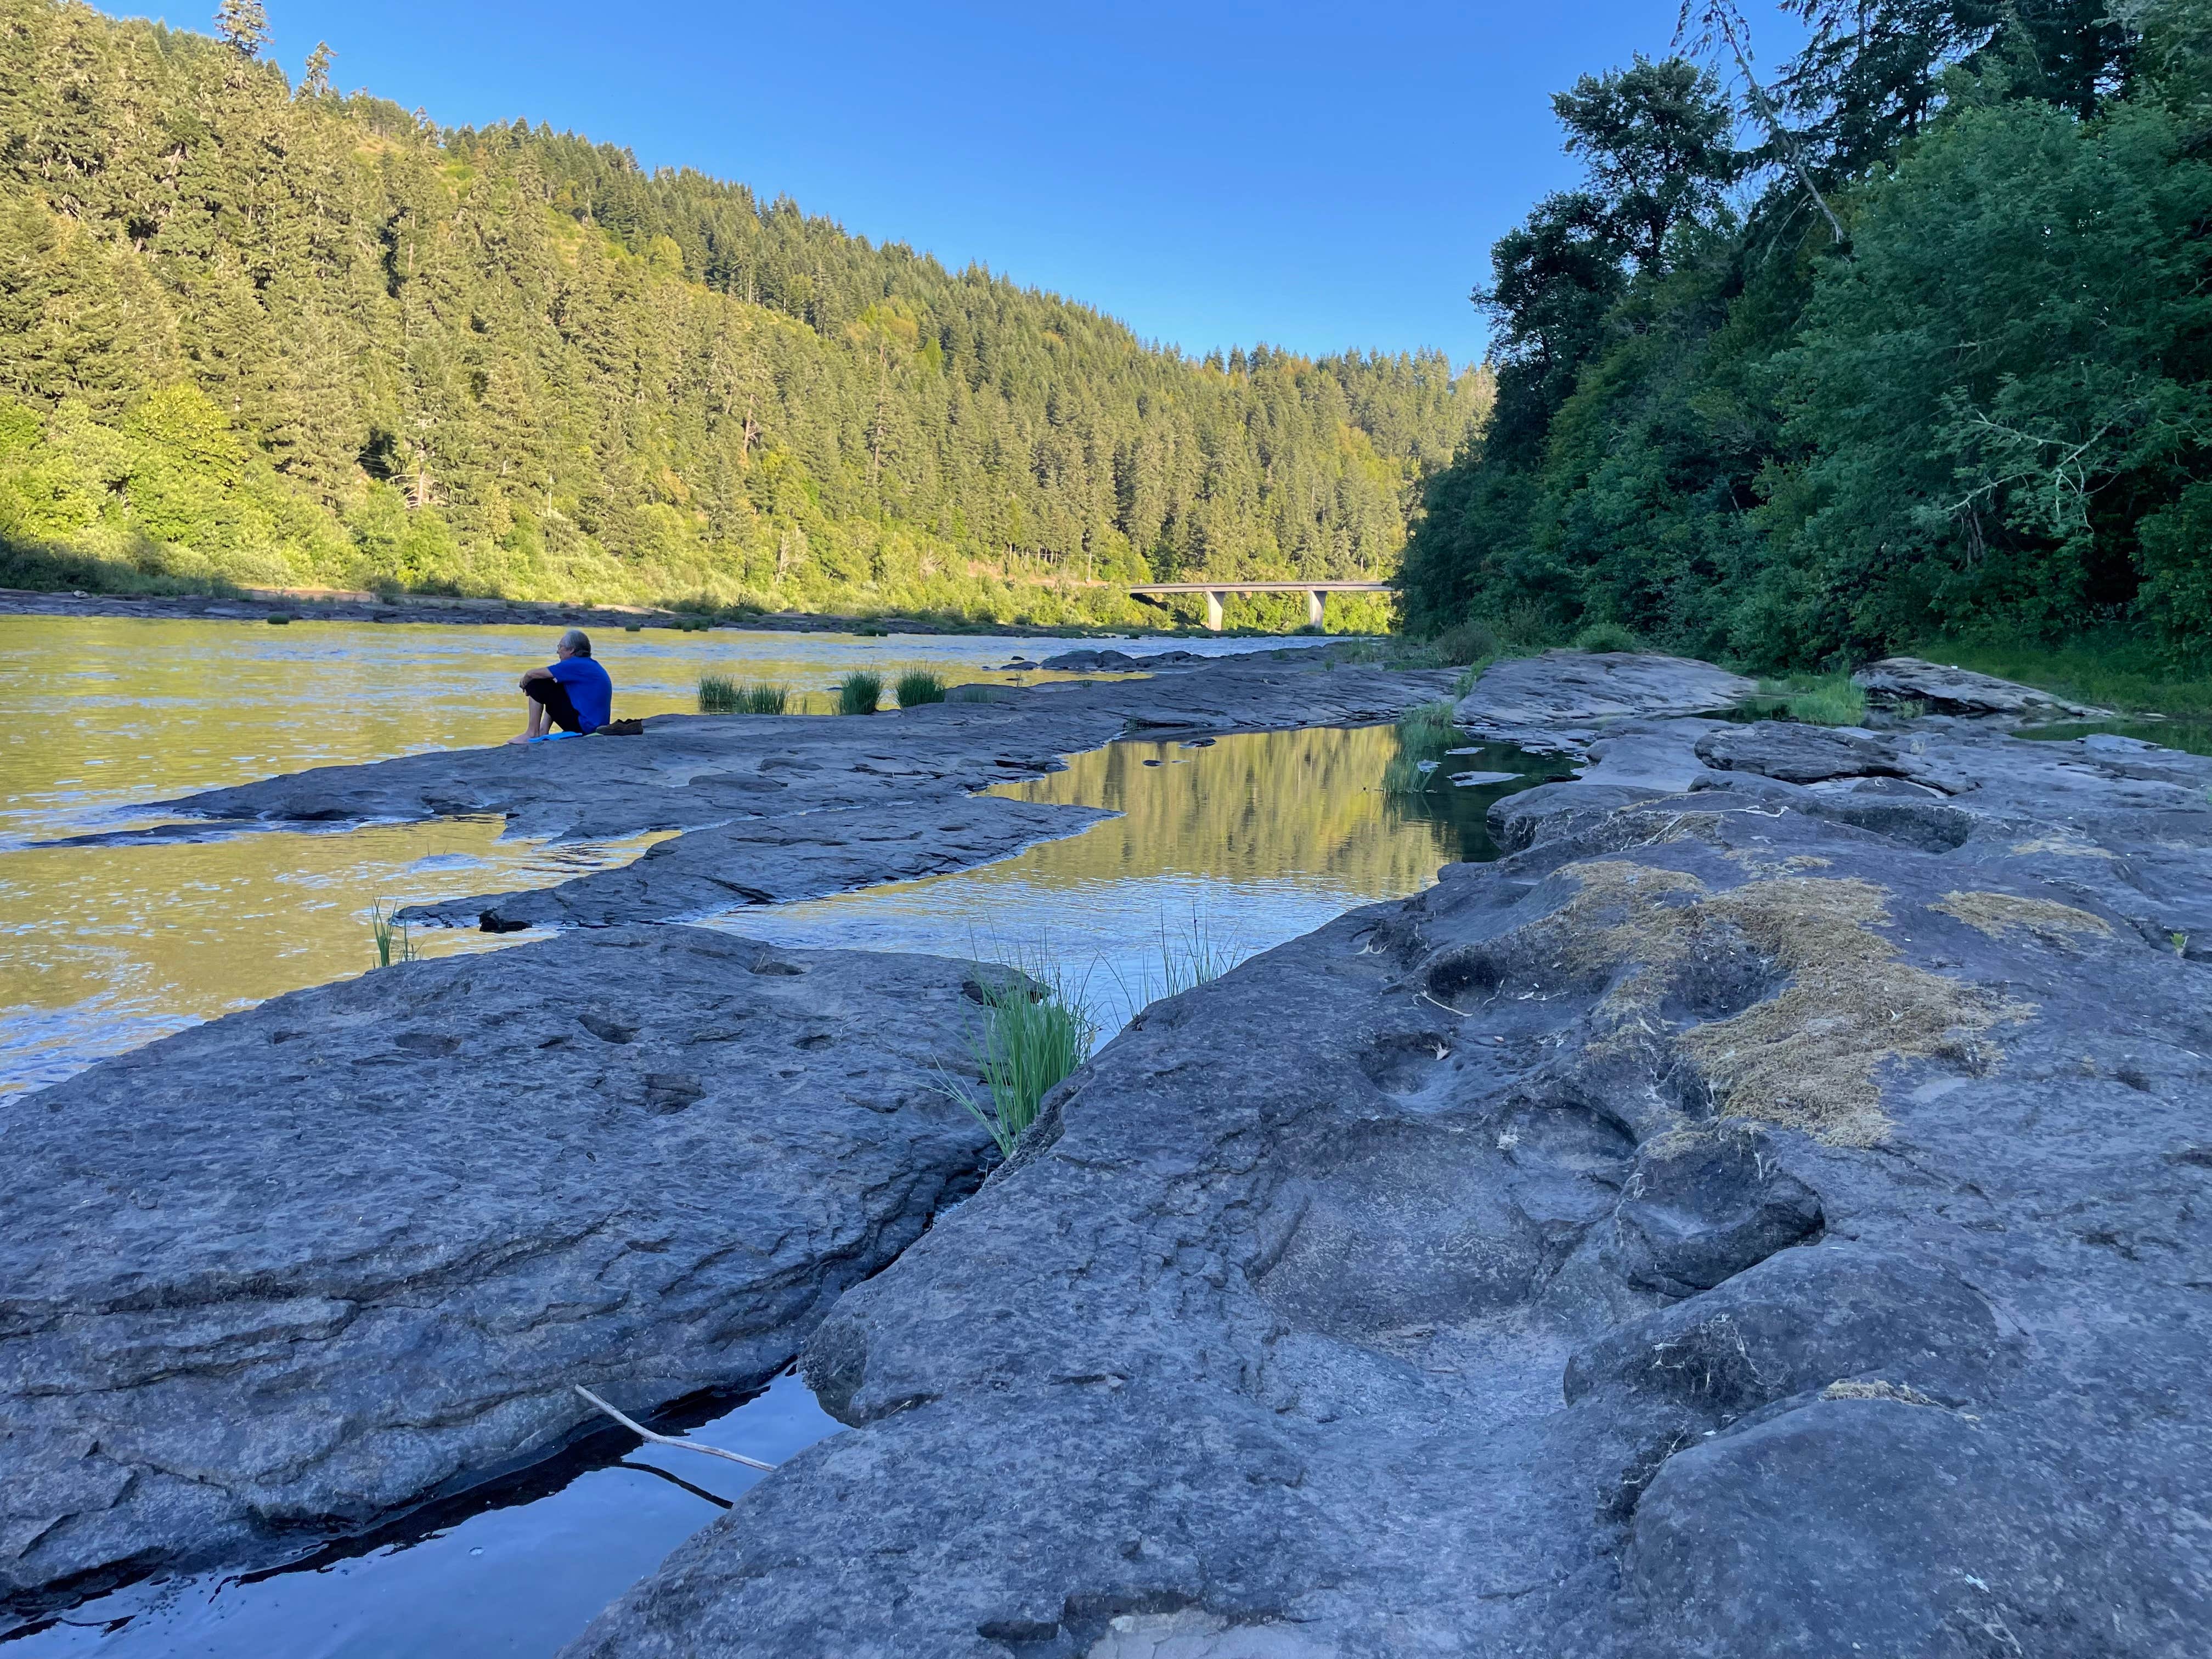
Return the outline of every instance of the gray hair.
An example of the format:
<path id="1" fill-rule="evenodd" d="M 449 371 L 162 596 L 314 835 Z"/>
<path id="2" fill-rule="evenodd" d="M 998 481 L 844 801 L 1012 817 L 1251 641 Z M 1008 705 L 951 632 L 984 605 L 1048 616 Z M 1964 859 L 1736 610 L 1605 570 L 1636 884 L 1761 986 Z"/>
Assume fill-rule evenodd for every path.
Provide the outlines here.
<path id="1" fill-rule="evenodd" d="M 572 628 L 564 632 L 558 642 L 558 647 L 566 649 L 573 655 L 588 658 L 592 655 L 591 643 L 587 636 L 582 630 Z"/>

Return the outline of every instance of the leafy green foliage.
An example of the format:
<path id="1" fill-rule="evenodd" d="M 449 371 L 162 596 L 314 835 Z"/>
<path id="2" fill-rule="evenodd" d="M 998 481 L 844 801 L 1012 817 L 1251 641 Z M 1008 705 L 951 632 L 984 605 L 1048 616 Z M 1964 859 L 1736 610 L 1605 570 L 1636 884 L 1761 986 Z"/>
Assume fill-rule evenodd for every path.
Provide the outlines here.
<path id="1" fill-rule="evenodd" d="M 226 3 L 223 42 L 54 0 L 0 0 L 0 545 L 24 572 L 67 556 L 79 585 L 128 586 L 143 579 L 495 593 L 1075 623 L 1158 620 L 1106 584 L 1187 574 L 1375 577 L 1394 570 L 1422 478 L 1449 458 L 1486 404 L 1489 380 L 1432 355 L 1307 359 L 1264 347 L 1197 360 L 1148 347 L 1109 317 L 974 268 L 960 271 L 684 169 L 645 173 L 625 151 L 524 125 L 443 131 L 376 98 L 331 92 L 328 51 L 319 48 L 296 93 L 258 52 L 266 30 L 258 3 Z M 1297 595 L 1237 600 L 1235 621 L 1286 627 L 1298 620 Z M 1379 626 L 1382 600 L 1342 604 L 1340 626 Z"/>
<path id="2" fill-rule="evenodd" d="M 2160 642 L 2167 666 L 2212 655 L 2212 4 L 2206 0 L 2041 0 L 2018 5 L 1947 0 L 1795 0 L 1811 40 L 1769 85 L 1753 81 L 1735 7 L 1698 0 L 1685 19 L 1741 93 L 1754 149 L 1729 150 L 1722 88 L 1682 64 L 1644 64 L 1583 83 L 1557 103 L 1588 185 L 1544 202 L 1493 251 L 1499 377 L 1496 418 L 1429 487 L 1405 567 L 1408 621 L 1425 631 L 1527 605 L 1554 639 L 1601 624 L 1672 649 L 1769 668 L 1810 668 L 1905 648 L 1935 635 L 2041 644 L 2113 628 Z M 1654 200 L 1647 155 L 1654 134 L 1677 135 L 1672 217 L 1660 237 L 1636 228 Z M 1755 188 L 1734 205 L 1719 187 L 1747 177 Z"/>
<path id="3" fill-rule="evenodd" d="M 1573 649 L 1586 653 L 1614 653 L 1636 652 L 1642 647 L 1633 633 L 1616 623 L 1597 623 L 1585 627 L 1577 634 L 1571 642 Z"/>

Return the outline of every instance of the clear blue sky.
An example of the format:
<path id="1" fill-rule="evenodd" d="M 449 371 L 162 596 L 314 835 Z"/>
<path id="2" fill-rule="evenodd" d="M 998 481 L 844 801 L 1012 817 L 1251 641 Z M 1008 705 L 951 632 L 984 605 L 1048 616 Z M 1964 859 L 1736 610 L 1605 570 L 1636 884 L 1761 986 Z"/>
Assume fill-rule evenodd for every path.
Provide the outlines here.
<path id="1" fill-rule="evenodd" d="M 337 53 L 332 77 L 459 126 L 524 116 L 629 147 L 646 167 L 685 164 L 796 202 L 875 240 L 903 240 L 957 268 L 972 260 L 1119 315 L 1141 335 L 1199 351 L 1263 340 L 1302 351 L 1441 346 L 1458 362 L 1480 355 L 1486 329 L 1467 299 L 1492 241 L 1540 194 L 1573 179 L 1547 100 L 1578 75 L 1668 48 L 1676 0 L 1370 0 L 1369 4 L 1138 0 L 1079 6 L 1044 0 L 771 4 L 678 0 L 268 0 L 276 58 L 292 77 L 319 39 Z M 104 0 L 109 9 L 207 30 L 216 0 L 162 6 Z M 1784 37 L 1770 5 L 1746 7 L 1774 41 Z"/>

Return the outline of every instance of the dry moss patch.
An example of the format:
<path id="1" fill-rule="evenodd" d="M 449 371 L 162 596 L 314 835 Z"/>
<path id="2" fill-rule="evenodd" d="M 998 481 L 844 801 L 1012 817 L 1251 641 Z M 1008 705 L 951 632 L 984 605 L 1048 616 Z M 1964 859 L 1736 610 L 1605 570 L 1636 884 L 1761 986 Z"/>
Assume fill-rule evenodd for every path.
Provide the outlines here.
<path id="1" fill-rule="evenodd" d="M 2033 1009 L 1908 964 L 1881 929 L 1889 922 L 1887 890 L 1866 880 L 1796 876 L 1757 880 L 1715 894 L 1694 876 L 1619 860 L 1566 866 L 1581 890 L 1546 923 L 1557 957 L 1583 972 L 1612 970 L 1619 975 L 1596 1010 L 1619 1030 L 1651 1030 L 1657 1007 L 1693 955 L 1739 954 L 1747 948 L 1787 976 L 1782 989 L 1732 1016 L 1692 1025 L 1674 1039 L 1712 1091 L 1722 1112 L 1802 1128 L 1835 1144 L 1872 1145 L 1889 1129 L 1875 1073 L 1885 1061 L 1928 1057 L 1978 1070 L 1994 1057 L 1984 1035 L 1996 1024 L 2028 1017 Z"/>
<path id="2" fill-rule="evenodd" d="M 2049 942 L 2062 943 L 2072 936 L 2087 934 L 2109 938 L 2113 931 L 2108 922 L 2091 913 L 2056 902 L 1979 890 L 1948 893 L 1944 899 L 1929 908 L 1954 917 L 1992 938 L 2001 938 L 2007 930 L 2027 931 Z"/>

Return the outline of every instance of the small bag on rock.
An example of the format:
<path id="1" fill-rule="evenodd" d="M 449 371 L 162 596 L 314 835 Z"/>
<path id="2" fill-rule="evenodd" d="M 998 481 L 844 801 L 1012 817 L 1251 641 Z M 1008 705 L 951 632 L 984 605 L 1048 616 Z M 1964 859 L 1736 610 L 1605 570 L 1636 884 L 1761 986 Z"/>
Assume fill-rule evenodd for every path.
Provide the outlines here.
<path id="1" fill-rule="evenodd" d="M 641 719 L 631 718 L 611 721 L 597 730 L 596 735 L 621 736 L 635 736 L 642 734 L 643 727 Z"/>

